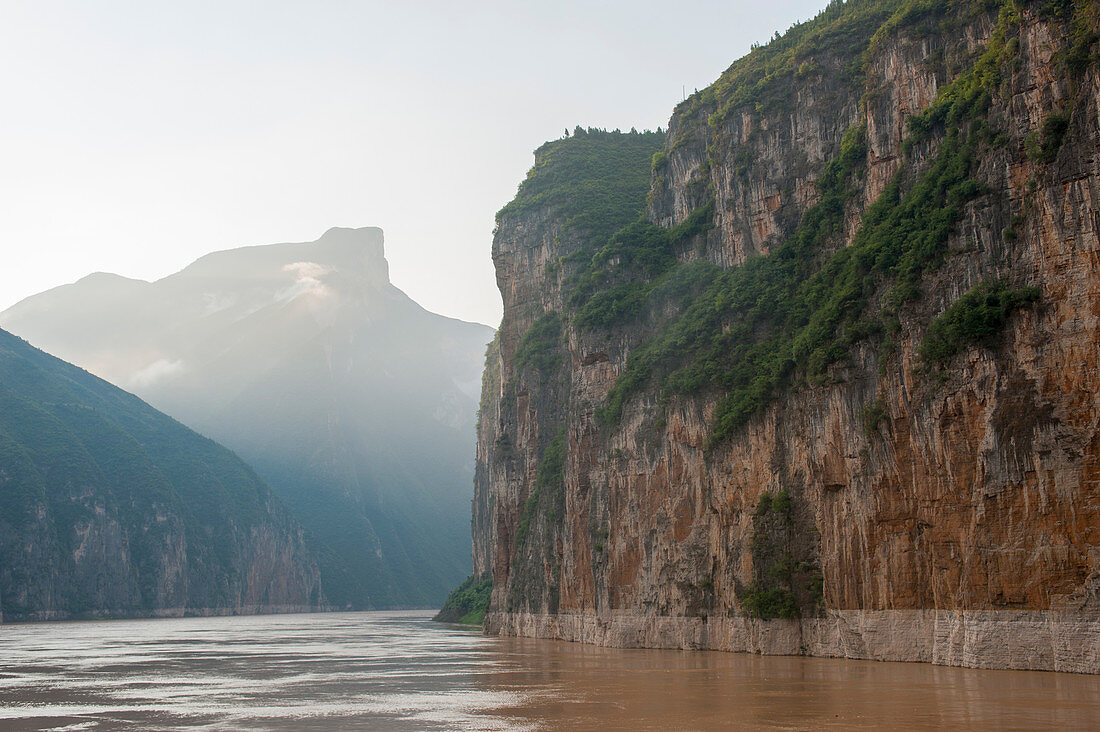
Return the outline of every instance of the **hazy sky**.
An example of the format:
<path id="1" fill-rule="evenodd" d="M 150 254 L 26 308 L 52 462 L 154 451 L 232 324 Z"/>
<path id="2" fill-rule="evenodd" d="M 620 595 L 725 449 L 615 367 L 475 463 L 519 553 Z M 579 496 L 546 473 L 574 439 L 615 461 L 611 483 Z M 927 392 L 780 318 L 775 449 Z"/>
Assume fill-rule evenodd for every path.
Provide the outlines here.
<path id="1" fill-rule="evenodd" d="M 29 295 L 101 270 L 150 280 L 172 273 L 208 251 L 254 244 L 313 240 L 331 226 L 382 226 L 393 281 L 427 309 L 496 326 L 502 311 L 489 256 L 494 213 L 511 198 L 532 161 L 533 148 L 575 126 L 662 128 L 684 89 L 703 88 L 754 43 L 815 14 L 825 0 L 617 2 L 275 2 L 0 0 L 0 310 Z"/>

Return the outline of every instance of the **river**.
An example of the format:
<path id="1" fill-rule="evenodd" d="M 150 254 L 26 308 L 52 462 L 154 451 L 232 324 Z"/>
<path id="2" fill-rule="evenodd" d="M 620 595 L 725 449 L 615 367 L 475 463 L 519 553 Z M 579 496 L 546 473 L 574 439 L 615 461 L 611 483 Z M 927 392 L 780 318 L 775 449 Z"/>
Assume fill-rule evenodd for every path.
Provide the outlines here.
<path id="1" fill-rule="evenodd" d="M 474 730 L 607 729 L 651 730 L 878 728 L 1050 729 L 1100 729 L 1100 677 L 1043 672 L 987 671 L 908 664 L 699 652 L 604 649 L 553 641 L 487 638 L 473 630 L 432 623 L 427 612 L 376 612 L 266 616 L 45 623 L 0 625 L 0 730 L 184 729 L 285 730 Z"/>

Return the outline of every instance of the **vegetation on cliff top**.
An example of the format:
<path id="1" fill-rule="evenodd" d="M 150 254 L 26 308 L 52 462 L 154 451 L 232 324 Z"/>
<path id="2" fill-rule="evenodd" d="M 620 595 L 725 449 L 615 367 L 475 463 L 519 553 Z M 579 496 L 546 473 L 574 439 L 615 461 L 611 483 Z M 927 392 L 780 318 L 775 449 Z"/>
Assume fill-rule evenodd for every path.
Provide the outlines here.
<path id="1" fill-rule="evenodd" d="M 598 417 L 615 424 L 628 397 L 655 382 L 661 394 L 719 392 L 710 445 L 725 440 L 793 383 L 823 379 L 829 366 L 846 357 L 853 345 L 869 338 L 879 341 L 884 359 L 892 352 L 899 311 L 920 297 L 924 275 L 941 263 L 949 237 L 968 202 L 986 192 L 971 176 L 978 150 L 1004 144 L 1004 135 L 986 117 L 1009 60 L 1018 50 L 1019 9 L 1011 2 L 936 3 L 925 0 L 854 0 L 832 3 L 822 14 L 735 63 L 714 85 L 697 94 L 678 110 L 682 129 L 695 110 L 710 105 L 712 128 L 735 107 L 767 112 L 772 93 L 787 99 L 791 74 L 809 73 L 804 64 L 826 49 L 835 75 L 841 67 L 849 80 L 862 80 L 870 50 L 896 33 L 925 34 L 931 28 L 1000 7 L 1000 20 L 984 52 L 949 84 L 942 85 L 933 104 L 911 119 L 903 152 L 909 160 L 866 213 L 849 246 L 841 246 L 846 207 L 859 190 L 866 151 L 862 126 L 850 129 L 817 181 L 819 200 L 803 216 L 793 235 L 767 255 L 724 271 L 703 262 L 684 263 L 687 246 L 710 227 L 713 203 L 699 208 L 673 229 L 658 227 L 637 214 L 642 198 L 640 151 L 630 165 L 630 186 L 617 188 L 618 197 L 593 198 L 575 193 L 607 182 L 600 177 L 624 158 L 612 152 L 624 136 L 602 133 L 547 143 L 516 200 L 500 214 L 551 201 L 569 225 L 589 221 L 587 243 L 566 258 L 574 267 L 564 280 L 572 322 L 583 330 L 607 329 L 638 318 L 647 311 L 679 312 L 634 350 Z M 1067 127 L 1066 115 L 1057 113 L 1029 138 L 1028 149 L 1033 160 L 1052 161 Z M 531 328 L 535 336 L 562 322 L 546 320 Z M 659 151 L 650 162 L 657 169 L 667 164 L 667 156 Z"/>
<path id="2" fill-rule="evenodd" d="M 434 616 L 433 620 L 468 625 L 481 625 L 487 612 L 493 586 L 491 573 L 486 572 L 481 575 L 471 575 L 458 587 L 450 593 L 439 612 Z"/>
<path id="3" fill-rule="evenodd" d="M 854 90 L 858 88 L 864 56 L 873 39 L 880 39 L 886 26 L 909 6 L 936 6 L 936 3 L 896 0 L 834 0 L 812 20 L 792 26 L 785 34 L 779 34 L 769 43 L 754 47 L 750 53 L 733 63 L 714 84 L 694 94 L 676 108 L 677 116 L 684 121 L 702 112 L 709 112 L 708 124 L 717 126 L 739 109 L 767 113 L 789 108 L 795 103 L 791 88 L 798 78 L 822 72 L 824 63 Z M 671 142 L 673 147 L 684 142 L 684 137 Z"/>
<path id="4" fill-rule="evenodd" d="M 665 138 L 663 131 L 621 132 L 577 127 L 573 134 L 544 144 L 535 151 L 535 163 L 520 186 L 514 199 L 497 213 L 497 223 L 535 209 L 550 208 L 561 225 L 583 234 L 588 241 L 601 245 L 616 232 L 636 219 L 644 205 L 650 186 L 650 173 L 653 157 L 663 145 Z"/>

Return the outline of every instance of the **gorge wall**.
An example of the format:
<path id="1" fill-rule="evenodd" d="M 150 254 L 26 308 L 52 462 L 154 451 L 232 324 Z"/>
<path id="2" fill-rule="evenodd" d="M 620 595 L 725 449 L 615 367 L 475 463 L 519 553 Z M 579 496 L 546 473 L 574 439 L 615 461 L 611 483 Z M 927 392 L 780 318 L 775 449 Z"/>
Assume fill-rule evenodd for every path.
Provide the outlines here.
<path id="1" fill-rule="evenodd" d="M 308 549 L 303 530 L 279 500 L 245 463 L 225 448 L 197 434 L 133 396 L 0 330 L 0 621 L 295 612 L 321 609 L 326 606 L 316 559 Z"/>
<path id="2" fill-rule="evenodd" d="M 500 212 L 493 247 L 505 316 L 489 356 L 479 419 L 473 526 L 475 572 L 493 575 L 487 631 L 622 646 L 693 648 L 930 662 L 963 666 L 1100 672 L 1100 213 L 1100 80 L 1096 60 L 1099 11 L 1090 3 L 944 3 L 849 0 L 738 61 L 714 84 L 676 107 L 666 135 L 582 131 L 542 147 L 515 200 Z"/>

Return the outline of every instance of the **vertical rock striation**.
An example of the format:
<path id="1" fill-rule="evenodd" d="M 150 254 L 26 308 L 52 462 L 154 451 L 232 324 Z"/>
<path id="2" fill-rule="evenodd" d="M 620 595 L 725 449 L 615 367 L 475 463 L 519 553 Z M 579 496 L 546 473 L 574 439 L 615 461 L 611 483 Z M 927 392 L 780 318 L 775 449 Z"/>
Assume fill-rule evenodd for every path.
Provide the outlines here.
<path id="1" fill-rule="evenodd" d="M 712 86 L 677 106 L 665 140 L 587 131 L 543 146 L 515 201 L 500 213 L 492 250 L 505 309 L 482 395 L 474 502 L 475 572 L 494 576 L 487 631 L 616 645 L 691 648 L 931 662 L 951 665 L 1100 672 L 1100 169 L 1100 79 L 1095 58 L 1099 14 L 1091 3 L 943 5 L 849 0 L 737 62 Z M 620 170 L 620 209 L 646 212 L 636 224 L 583 216 L 585 183 L 603 176 L 607 161 L 652 171 L 648 190 L 637 191 Z M 595 141 L 581 166 L 570 169 L 570 156 Z"/>

